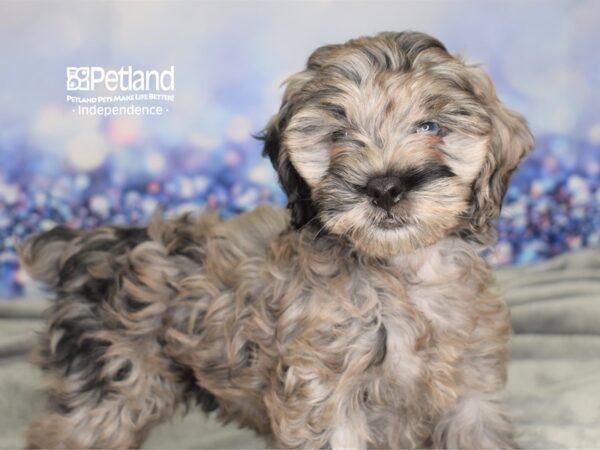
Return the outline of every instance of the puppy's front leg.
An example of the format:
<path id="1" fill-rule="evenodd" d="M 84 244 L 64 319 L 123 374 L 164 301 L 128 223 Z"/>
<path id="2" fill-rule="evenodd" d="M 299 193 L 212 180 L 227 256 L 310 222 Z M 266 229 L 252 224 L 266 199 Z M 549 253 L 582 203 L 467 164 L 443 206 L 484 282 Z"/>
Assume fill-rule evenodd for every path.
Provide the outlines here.
<path id="1" fill-rule="evenodd" d="M 296 403 L 295 407 L 283 407 L 285 411 L 272 416 L 271 422 L 275 439 L 275 447 L 296 448 L 325 448 L 334 450 L 339 449 L 367 449 L 367 444 L 360 432 L 365 422 L 359 417 L 334 417 L 329 413 L 325 413 L 320 405 L 300 405 Z"/>
<path id="2" fill-rule="evenodd" d="M 505 409 L 501 399 L 506 380 L 506 346 L 509 330 L 509 321 L 508 312 L 503 305 L 494 306 L 494 297 L 487 297 L 489 309 L 484 308 L 486 297 L 482 297 L 478 305 L 481 309 L 479 316 L 479 327 L 472 332 L 470 344 L 464 355 L 459 378 L 461 380 L 458 398 L 452 407 L 442 414 L 433 430 L 433 444 L 437 448 L 486 449 L 509 449 L 516 448 L 511 421 Z"/>
<path id="3" fill-rule="evenodd" d="M 270 417 L 273 434 L 275 438 L 274 446 L 289 448 L 313 448 L 350 449 L 366 448 L 367 424 L 364 413 L 356 408 L 356 387 L 341 383 L 333 377 L 323 378 L 317 377 L 313 366 L 305 371 L 297 367 L 291 367 L 278 372 L 281 380 L 269 393 L 265 399 Z"/>
<path id="4" fill-rule="evenodd" d="M 467 392 L 459 399 L 452 410 L 442 416 L 434 429 L 433 438 L 433 447 L 449 449 L 512 449 L 517 447 L 514 441 L 511 422 L 502 405 L 496 396 L 475 392 Z"/>

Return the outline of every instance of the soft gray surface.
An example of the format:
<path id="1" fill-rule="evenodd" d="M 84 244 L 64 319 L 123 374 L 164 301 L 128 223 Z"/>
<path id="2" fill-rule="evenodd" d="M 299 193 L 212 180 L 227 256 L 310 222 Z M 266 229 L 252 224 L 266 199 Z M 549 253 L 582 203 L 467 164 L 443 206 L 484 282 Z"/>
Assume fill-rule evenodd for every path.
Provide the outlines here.
<path id="1" fill-rule="evenodd" d="M 514 335 L 512 341 L 507 396 L 518 434 L 518 442 L 525 448 L 600 448 L 600 249 L 591 249 L 574 254 L 561 256 L 547 263 L 531 267 L 505 270 L 497 273 L 497 279 L 512 310 Z"/>
<path id="2" fill-rule="evenodd" d="M 560 257 L 538 266 L 497 271 L 498 283 L 512 309 L 514 334 L 511 346 L 511 359 L 507 397 L 516 426 L 519 444 L 526 448 L 600 448 L 600 248 Z M 0 302 L 0 448 L 17 448 L 23 445 L 22 434 L 25 424 L 41 404 L 38 371 L 26 362 L 26 354 L 40 325 L 39 316 L 46 305 L 44 301 Z M 251 432 L 236 429 L 234 424 L 224 428 L 196 411 L 183 418 L 179 416 L 155 430 L 144 448 L 264 448 L 264 443 Z"/>

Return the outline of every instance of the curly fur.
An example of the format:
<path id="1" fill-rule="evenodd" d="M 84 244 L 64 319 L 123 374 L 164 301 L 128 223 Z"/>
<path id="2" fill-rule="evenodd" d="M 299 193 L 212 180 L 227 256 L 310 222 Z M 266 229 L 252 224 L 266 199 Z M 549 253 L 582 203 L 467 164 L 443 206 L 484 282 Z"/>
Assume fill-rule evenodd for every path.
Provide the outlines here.
<path id="1" fill-rule="evenodd" d="M 415 448 L 514 448 L 510 421 L 500 402 L 506 378 L 507 342 L 510 331 L 508 310 L 494 288 L 492 273 L 478 252 L 494 240 L 493 228 L 510 175 L 533 145 L 524 120 L 498 102 L 488 77 L 481 70 L 450 56 L 440 42 L 421 33 L 385 33 L 319 49 L 310 57 L 306 70 L 289 79 L 282 106 L 264 132 L 265 149 L 289 198 L 289 211 L 263 207 L 225 222 L 212 215 L 187 215 L 169 220 L 156 217 L 147 228 L 104 227 L 90 231 L 75 231 L 60 227 L 29 239 L 20 249 L 23 265 L 57 294 L 36 354 L 46 378 L 47 408 L 30 427 L 27 437 L 30 448 L 119 448 L 140 446 L 150 428 L 171 416 L 181 402 L 197 401 L 205 411 L 215 410 L 223 421 L 233 420 L 264 435 L 273 446 L 291 448 Z M 386 214 L 368 201 L 364 186 L 370 178 L 384 174 L 401 179 L 405 197 Z M 445 130 L 440 136 L 415 134 L 414 125 L 435 118 Z"/>

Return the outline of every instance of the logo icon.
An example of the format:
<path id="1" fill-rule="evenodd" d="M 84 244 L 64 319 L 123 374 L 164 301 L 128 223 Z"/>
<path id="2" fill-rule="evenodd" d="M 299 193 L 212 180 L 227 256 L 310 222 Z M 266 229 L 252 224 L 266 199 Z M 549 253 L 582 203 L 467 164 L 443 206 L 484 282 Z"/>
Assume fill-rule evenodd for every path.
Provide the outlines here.
<path id="1" fill-rule="evenodd" d="M 78 91 L 76 90 L 86 91 L 90 90 L 90 71 L 89 67 L 66 67 L 66 73 L 67 77 L 66 86 L 67 91 Z"/>

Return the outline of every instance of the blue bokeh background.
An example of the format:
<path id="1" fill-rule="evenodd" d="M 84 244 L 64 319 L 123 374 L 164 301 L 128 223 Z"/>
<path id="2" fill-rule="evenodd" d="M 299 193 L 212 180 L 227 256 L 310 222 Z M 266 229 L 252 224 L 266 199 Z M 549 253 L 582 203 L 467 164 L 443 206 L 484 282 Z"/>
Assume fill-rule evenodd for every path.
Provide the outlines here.
<path id="1" fill-rule="evenodd" d="M 260 157 L 260 143 L 252 138 L 278 108 L 282 80 L 302 68 L 307 57 L 316 47 L 382 31 L 412 29 L 427 32 L 441 39 L 451 52 L 463 54 L 469 62 L 482 64 L 490 73 L 504 102 L 527 116 L 537 141 L 536 150 L 517 174 L 507 196 L 499 226 L 501 240 L 488 257 L 492 265 L 527 264 L 585 246 L 600 245 L 600 52 L 596 46 L 600 39 L 600 2 L 594 1 L 311 1 L 211 1 L 207 2 L 0 2 L 0 257 L 0 300 L 34 295 L 36 290 L 16 262 L 15 240 L 58 224 L 88 228 L 103 224 L 134 224 L 146 222 L 158 204 L 171 214 L 207 206 L 219 208 L 225 216 L 250 209 L 260 203 L 285 204 L 268 162 Z M 66 101 L 65 74 L 66 66 L 99 66 L 116 69 L 129 65 L 142 70 L 176 68 L 175 102 L 167 104 L 170 112 L 162 116 L 118 116 L 107 118 L 77 115 Z"/>

